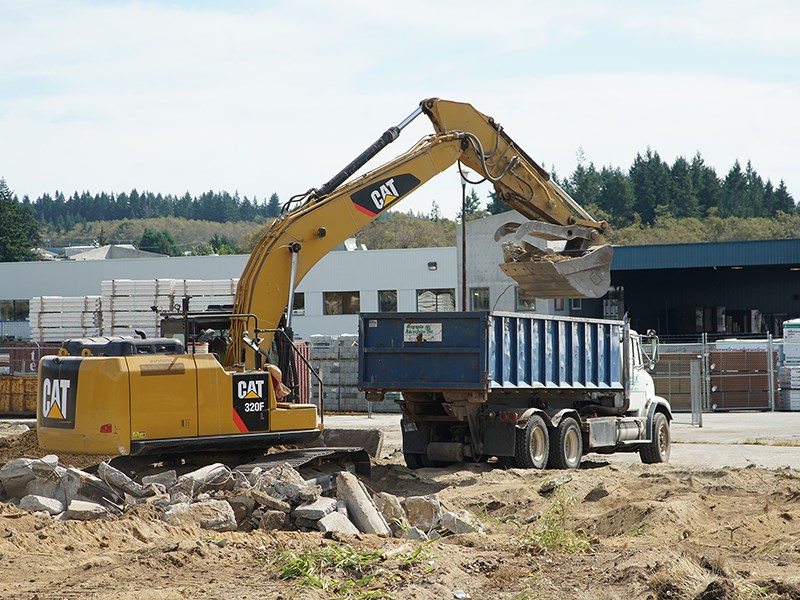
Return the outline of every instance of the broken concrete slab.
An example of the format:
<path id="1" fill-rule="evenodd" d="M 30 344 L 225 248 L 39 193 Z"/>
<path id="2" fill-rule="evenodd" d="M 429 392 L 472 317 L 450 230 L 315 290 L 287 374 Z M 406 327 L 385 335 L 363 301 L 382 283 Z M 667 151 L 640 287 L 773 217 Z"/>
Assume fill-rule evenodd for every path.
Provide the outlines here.
<path id="1" fill-rule="evenodd" d="M 0 469 L 0 482 L 9 498 L 20 498 L 26 494 L 27 484 L 35 478 L 32 466 L 34 460 L 25 458 L 17 458 L 7 462 Z"/>
<path id="2" fill-rule="evenodd" d="M 259 475 L 256 488 L 278 499 L 287 501 L 293 504 L 299 504 L 305 502 L 312 502 L 319 498 L 322 491 L 320 486 L 309 486 L 301 475 L 289 463 L 285 463 L 271 468 Z"/>
<path id="3" fill-rule="evenodd" d="M 317 522 L 317 529 L 322 532 L 334 532 L 355 535 L 360 533 L 358 528 L 344 515 L 337 511 L 335 511 L 325 516 Z"/>
<path id="4" fill-rule="evenodd" d="M 171 488 L 177 481 L 177 475 L 175 470 L 171 469 L 158 473 L 145 476 L 141 478 L 142 485 L 145 486 L 156 484 L 160 485 L 167 489 Z"/>
<path id="5" fill-rule="evenodd" d="M 278 499 L 258 489 L 251 489 L 248 493 L 258 505 L 270 510 L 276 510 L 285 513 L 289 513 L 291 510 L 291 505 L 287 502 Z"/>
<path id="6" fill-rule="evenodd" d="M 408 529 L 409 524 L 402 506 L 398 497 L 392 494 L 384 492 L 379 492 L 373 495 L 373 502 L 388 524 L 394 536 L 398 537 L 404 530 Z"/>
<path id="7" fill-rule="evenodd" d="M 442 526 L 452 533 L 456 534 L 477 533 L 483 532 L 483 525 L 473 514 L 466 510 L 460 510 L 456 512 L 444 512 L 441 516 L 441 522 Z"/>
<path id="8" fill-rule="evenodd" d="M 377 509 L 362 483 L 356 476 L 348 472 L 340 472 L 337 478 L 337 498 L 343 499 L 346 504 L 348 514 L 350 519 L 361 532 L 387 536 L 391 536 L 391 531 L 386 521 Z"/>
<path id="9" fill-rule="evenodd" d="M 56 515 L 64 511 L 64 504 L 58 500 L 53 498 L 33 495 L 27 495 L 20 500 L 19 507 L 21 509 L 33 512 L 45 512 L 51 515 Z"/>
<path id="10" fill-rule="evenodd" d="M 335 498 L 321 497 L 313 502 L 304 504 L 299 506 L 292 511 L 293 518 L 300 518 L 307 519 L 311 521 L 317 521 L 336 510 L 337 502 Z"/>
<path id="11" fill-rule="evenodd" d="M 404 536 L 406 539 L 420 541 L 428 541 L 428 535 L 422 530 L 416 527 L 411 527 L 405 532 Z"/>
<path id="12" fill-rule="evenodd" d="M 423 496 L 415 496 L 407 497 L 403 503 L 408 521 L 412 527 L 417 527 L 425 531 L 430 531 L 439 525 L 441 514 L 441 507 L 439 499 L 435 494 Z"/>
<path id="13" fill-rule="evenodd" d="M 111 516 L 111 513 L 103 506 L 98 503 L 80 500 L 71 500 L 68 505 L 65 514 L 65 519 L 78 520 L 92 520 Z"/>
<path id="14" fill-rule="evenodd" d="M 129 494 L 135 498 L 140 498 L 144 496 L 144 491 L 142 485 L 134 481 L 121 471 L 112 466 L 106 462 L 101 462 L 97 470 L 98 477 L 113 487 L 117 488 L 125 494 Z"/>
<path id="15" fill-rule="evenodd" d="M 239 493 L 225 499 L 232 507 L 237 522 L 240 526 L 250 515 L 255 507 L 255 501 L 251 496 L 245 493 Z"/>
<path id="16" fill-rule="evenodd" d="M 213 463 L 179 477 L 176 482 L 170 489 L 171 493 L 179 491 L 189 495 L 193 497 L 210 490 L 224 489 L 228 490 L 232 489 L 233 479 L 231 475 L 230 469 L 221 463 Z"/>
<path id="17" fill-rule="evenodd" d="M 238 528 L 233 510 L 228 502 L 220 500 L 209 500 L 190 504 L 175 504 L 162 516 L 162 520 L 171 525 L 178 526 L 187 526 L 196 525 L 204 529 L 215 531 L 232 531 Z"/>
<path id="18" fill-rule="evenodd" d="M 287 515 L 285 512 L 277 510 L 265 510 L 261 516 L 258 528 L 265 530 L 277 530 L 282 529 L 286 526 L 287 520 Z"/>

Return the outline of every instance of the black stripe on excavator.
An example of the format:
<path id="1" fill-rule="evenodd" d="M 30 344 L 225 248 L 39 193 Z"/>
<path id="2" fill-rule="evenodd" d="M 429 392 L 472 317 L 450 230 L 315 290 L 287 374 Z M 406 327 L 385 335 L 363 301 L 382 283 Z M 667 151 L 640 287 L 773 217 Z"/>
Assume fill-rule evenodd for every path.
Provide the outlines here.
<path id="1" fill-rule="evenodd" d="M 378 181 L 366 188 L 360 190 L 351 195 L 351 199 L 360 211 L 372 217 L 382 212 L 392 204 L 415 189 L 420 184 L 420 180 L 409 172 Z"/>

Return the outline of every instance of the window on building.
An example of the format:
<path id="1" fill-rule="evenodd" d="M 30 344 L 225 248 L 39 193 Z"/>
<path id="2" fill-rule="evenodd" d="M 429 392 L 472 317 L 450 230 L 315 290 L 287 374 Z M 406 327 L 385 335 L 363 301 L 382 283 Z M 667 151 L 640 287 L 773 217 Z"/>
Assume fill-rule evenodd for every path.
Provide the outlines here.
<path id="1" fill-rule="evenodd" d="M 417 290 L 417 312 L 451 312 L 455 311 L 455 289 L 425 289 L 423 290 Z"/>
<path id="2" fill-rule="evenodd" d="M 295 292 L 293 298 L 293 302 L 292 315 L 297 316 L 301 316 L 305 315 L 305 296 L 303 292 Z"/>
<path id="3" fill-rule="evenodd" d="M 489 310 L 490 299 L 488 287 L 483 287 L 479 288 L 470 288 L 470 308 L 474 311 L 480 311 Z"/>
<path id="4" fill-rule="evenodd" d="M 571 298 L 570 301 L 570 310 L 573 311 L 578 311 L 582 310 L 582 299 L 580 298 Z"/>
<path id="5" fill-rule="evenodd" d="M 558 298 L 554 299 L 554 310 L 560 312 L 566 311 L 565 310 L 565 303 L 563 298 Z"/>
<path id="6" fill-rule="evenodd" d="M 384 312 L 397 312 L 397 290 L 380 290 L 378 293 L 378 301 L 379 311 Z"/>
<path id="7" fill-rule="evenodd" d="M 344 292 L 323 292 L 324 315 L 351 314 L 357 314 L 360 309 L 360 296 L 358 291 L 348 291 Z"/>
<path id="8" fill-rule="evenodd" d="M 29 316 L 29 300 L 4 300 L 0 302 L 0 320 L 7 320 L 11 321 L 24 320 Z"/>
<path id="9" fill-rule="evenodd" d="M 521 292 L 517 286 L 515 289 L 515 309 L 519 311 L 532 311 L 536 309 L 536 305 L 535 298 L 529 297 Z"/>

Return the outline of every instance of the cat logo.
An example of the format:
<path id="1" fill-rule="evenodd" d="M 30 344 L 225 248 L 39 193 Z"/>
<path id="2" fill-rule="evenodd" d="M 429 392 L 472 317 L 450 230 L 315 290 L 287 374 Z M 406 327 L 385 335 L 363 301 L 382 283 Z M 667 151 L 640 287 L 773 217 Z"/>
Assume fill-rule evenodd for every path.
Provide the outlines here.
<path id="1" fill-rule="evenodd" d="M 258 431 L 266 431 L 268 427 L 268 420 L 269 412 L 267 403 L 269 394 L 267 386 L 269 381 L 268 375 L 262 373 L 255 375 L 234 375 L 233 382 L 233 405 L 232 418 L 238 430 L 243 433 Z"/>
<path id="2" fill-rule="evenodd" d="M 375 216 L 404 196 L 414 190 L 420 183 L 419 179 L 412 174 L 404 173 L 377 182 L 372 185 L 353 194 L 351 199 L 360 211 L 370 216 Z"/>
<path id="3" fill-rule="evenodd" d="M 66 419 L 69 412 L 69 392 L 71 384 L 70 380 L 66 379 L 56 379 L 44 378 L 42 384 L 42 413 L 45 418 L 62 420 Z"/>

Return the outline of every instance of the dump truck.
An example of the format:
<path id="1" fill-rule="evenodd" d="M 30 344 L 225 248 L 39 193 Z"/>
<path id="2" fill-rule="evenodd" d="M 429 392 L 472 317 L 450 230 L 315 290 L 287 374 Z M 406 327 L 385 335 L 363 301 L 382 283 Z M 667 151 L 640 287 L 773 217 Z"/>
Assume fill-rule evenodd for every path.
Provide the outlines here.
<path id="1" fill-rule="evenodd" d="M 669 460 L 671 408 L 667 400 L 656 395 L 652 377 L 648 373 L 657 358 L 657 338 L 653 331 L 645 338 L 629 328 L 627 321 L 562 317 L 506 312 L 456 312 L 448 313 L 361 313 L 359 325 L 359 386 L 371 401 L 382 401 L 388 392 L 401 392 L 403 454 L 410 469 L 446 465 L 466 460 L 481 461 L 494 457 L 504 466 L 526 468 L 577 468 L 586 453 L 638 452 L 644 463 L 665 462 Z"/>

